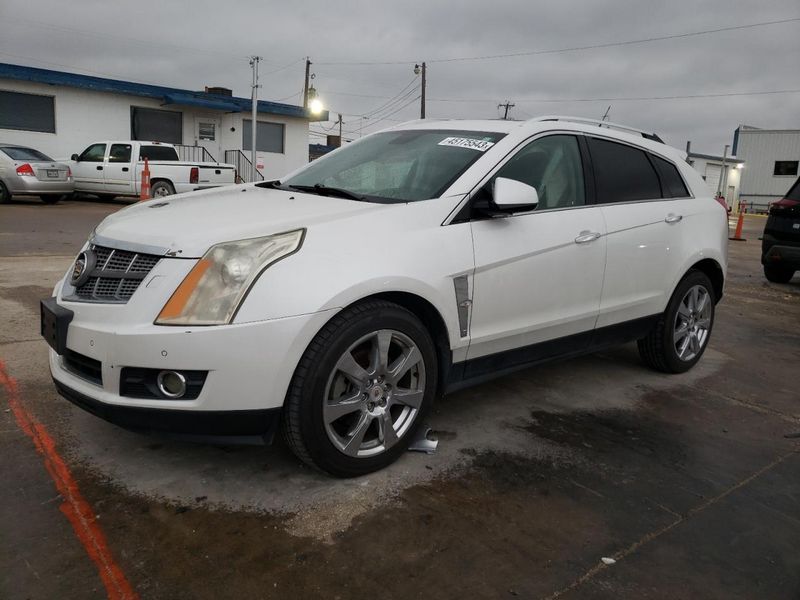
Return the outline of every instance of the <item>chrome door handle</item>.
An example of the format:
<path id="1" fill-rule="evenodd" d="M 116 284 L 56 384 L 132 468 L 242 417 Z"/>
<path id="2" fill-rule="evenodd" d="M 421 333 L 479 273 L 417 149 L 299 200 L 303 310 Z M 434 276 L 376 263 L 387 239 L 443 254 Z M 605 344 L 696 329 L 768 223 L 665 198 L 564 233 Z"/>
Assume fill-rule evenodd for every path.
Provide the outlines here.
<path id="1" fill-rule="evenodd" d="M 665 219 L 664 219 L 666 223 L 676 223 L 681 221 L 683 217 L 681 216 L 683 215 L 677 215 L 671 213 L 667 215 Z"/>
<path id="2" fill-rule="evenodd" d="M 583 231 L 574 239 L 575 243 L 582 244 L 591 242 L 596 240 L 601 237 L 601 234 L 597 232 Z"/>

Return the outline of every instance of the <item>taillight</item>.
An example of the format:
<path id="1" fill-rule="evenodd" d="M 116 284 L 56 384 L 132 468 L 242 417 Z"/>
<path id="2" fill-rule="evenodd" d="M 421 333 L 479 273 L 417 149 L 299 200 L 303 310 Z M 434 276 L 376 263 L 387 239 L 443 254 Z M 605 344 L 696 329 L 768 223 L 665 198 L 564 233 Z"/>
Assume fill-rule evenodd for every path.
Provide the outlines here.
<path id="1" fill-rule="evenodd" d="M 71 178 L 72 176 L 71 168 L 69 166 L 67 169 L 67 178 Z"/>
<path id="2" fill-rule="evenodd" d="M 787 198 L 782 199 L 774 202 L 769 205 L 769 214 L 780 214 L 785 211 L 791 213 L 800 212 L 800 201 Z"/>
<path id="3" fill-rule="evenodd" d="M 25 164 L 18 166 L 16 170 L 17 175 L 22 176 L 31 176 L 31 177 L 35 176 L 33 169 L 30 164 L 26 163 Z"/>
<path id="4" fill-rule="evenodd" d="M 773 203 L 772 204 L 773 207 L 789 208 L 800 204 L 800 201 L 794 200 L 788 198 L 784 198 L 780 200 Z"/>
<path id="5" fill-rule="evenodd" d="M 192 184 L 197 184 L 199 180 L 199 168 L 197 167 L 192 167 L 190 171 L 190 181 L 188 181 Z"/>
<path id="6" fill-rule="evenodd" d="M 715 198 L 718 203 L 725 209 L 726 213 L 728 212 L 728 206 L 724 197 L 722 196 L 716 196 Z"/>

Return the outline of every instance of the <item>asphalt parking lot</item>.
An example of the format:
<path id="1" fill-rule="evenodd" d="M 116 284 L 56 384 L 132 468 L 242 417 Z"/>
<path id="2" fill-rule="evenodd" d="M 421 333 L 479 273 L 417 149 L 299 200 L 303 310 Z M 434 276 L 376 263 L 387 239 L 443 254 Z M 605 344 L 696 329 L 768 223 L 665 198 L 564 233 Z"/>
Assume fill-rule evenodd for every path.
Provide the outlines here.
<path id="1" fill-rule="evenodd" d="M 800 363 L 800 273 L 787 285 L 771 284 L 762 275 L 759 261 L 761 216 L 746 217 L 744 242 L 731 242 L 728 282 L 708 351 L 695 369 L 685 375 L 659 375 L 642 366 L 634 344 L 579 359 L 527 370 L 442 399 L 428 421 L 441 442 L 435 455 L 409 453 L 385 471 L 350 481 L 333 480 L 300 465 L 280 442 L 273 447 L 196 445 L 126 432 L 84 413 L 56 395 L 47 368 L 47 345 L 38 336 L 38 300 L 47 296 L 96 222 L 125 204 L 73 201 L 51 206 L 24 200 L 0 207 L 0 583 L 0 598 L 457 598 L 800 598 L 800 395 L 797 376 Z"/>

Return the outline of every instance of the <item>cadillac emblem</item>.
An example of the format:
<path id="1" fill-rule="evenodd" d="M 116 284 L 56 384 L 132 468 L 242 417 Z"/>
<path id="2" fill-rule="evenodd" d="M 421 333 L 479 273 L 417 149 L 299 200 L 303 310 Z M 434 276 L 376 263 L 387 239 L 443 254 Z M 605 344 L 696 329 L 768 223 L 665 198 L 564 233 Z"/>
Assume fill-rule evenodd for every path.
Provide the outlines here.
<path id="1" fill-rule="evenodd" d="M 77 288 L 84 284 L 89 278 L 91 273 L 94 269 L 96 261 L 95 254 L 90 250 L 88 250 L 80 253 L 75 262 L 72 270 L 72 274 L 70 280 L 71 285 Z"/>

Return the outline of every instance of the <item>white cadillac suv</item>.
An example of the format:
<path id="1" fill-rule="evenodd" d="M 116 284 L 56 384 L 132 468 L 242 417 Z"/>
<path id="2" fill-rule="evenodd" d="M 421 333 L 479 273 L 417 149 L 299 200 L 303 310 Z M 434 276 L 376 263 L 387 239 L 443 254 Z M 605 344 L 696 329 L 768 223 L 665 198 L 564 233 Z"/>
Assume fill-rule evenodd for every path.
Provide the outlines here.
<path id="1" fill-rule="evenodd" d="M 50 366 L 57 390 L 71 402 L 121 427 L 216 439 L 245 435 L 269 441 L 278 428 L 299 458 L 337 476 L 357 476 L 386 466 L 403 452 L 437 395 L 550 359 L 565 358 L 636 339 L 644 363 L 661 371 L 680 374 L 695 365 L 707 347 L 726 272 L 727 214 L 680 152 L 664 144 L 656 135 L 613 124 L 568 117 L 544 117 L 526 121 L 416 121 L 367 136 L 279 180 L 138 203 L 107 218 L 97 227 L 50 299 L 41 301 L 42 333 L 51 346 Z"/>

